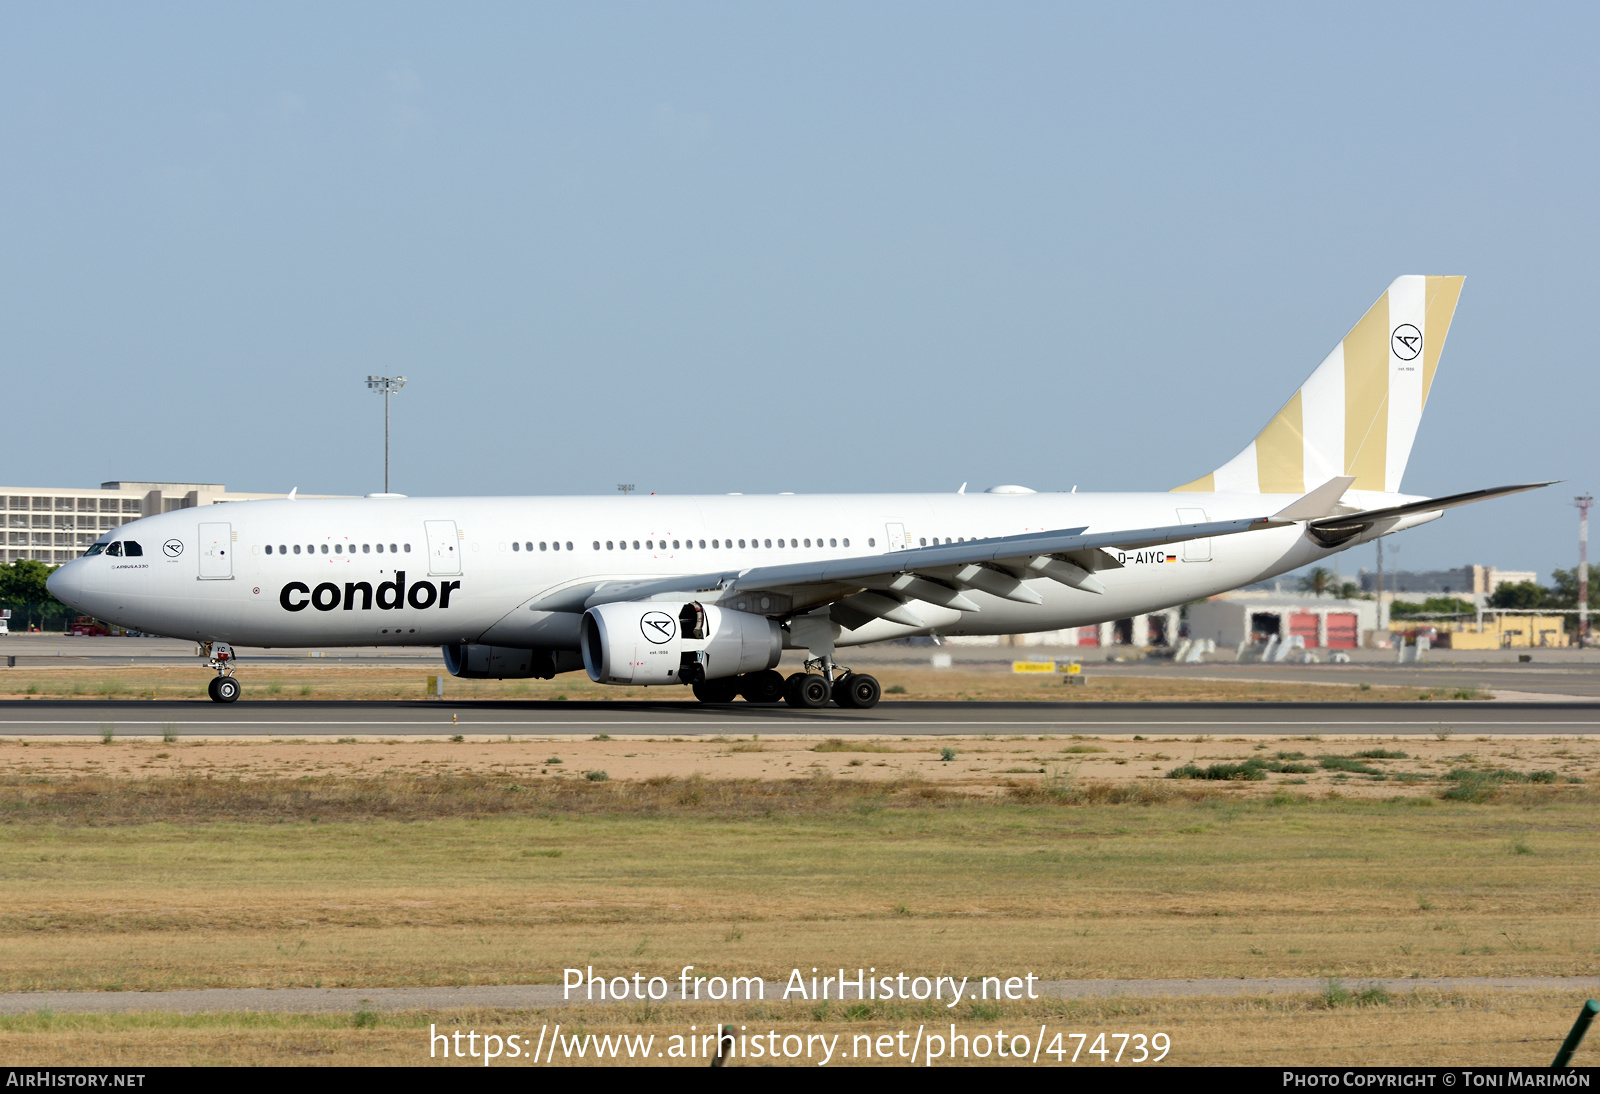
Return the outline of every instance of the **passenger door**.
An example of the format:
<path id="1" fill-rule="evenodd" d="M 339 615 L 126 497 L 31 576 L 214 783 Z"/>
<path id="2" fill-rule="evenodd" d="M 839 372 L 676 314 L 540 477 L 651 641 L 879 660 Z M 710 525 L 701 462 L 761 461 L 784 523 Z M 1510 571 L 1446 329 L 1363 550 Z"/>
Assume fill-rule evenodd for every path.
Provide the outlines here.
<path id="1" fill-rule="evenodd" d="M 1183 541 L 1182 560 L 1186 562 L 1210 561 L 1212 557 L 1210 537 Z M 1194 508 L 1180 508 L 1176 510 L 1179 524 L 1195 524 L 1208 522 L 1204 509 Z"/>
<path id="2" fill-rule="evenodd" d="M 886 527 L 887 544 L 890 551 L 899 551 L 907 548 L 907 539 L 904 525 L 900 523 L 888 523 Z"/>
<path id="3" fill-rule="evenodd" d="M 207 522 L 199 524 L 199 579 L 204 580 L 232 580 L 232 546 L 231 523 Z"/>
<path id="4" fill-rule="evenodd" d="M 455 522 L 448 520 L 425 521 L 425 535 L 429 553 L 429 574 L 435 576 L 460 575 L 460 539 Z"/>

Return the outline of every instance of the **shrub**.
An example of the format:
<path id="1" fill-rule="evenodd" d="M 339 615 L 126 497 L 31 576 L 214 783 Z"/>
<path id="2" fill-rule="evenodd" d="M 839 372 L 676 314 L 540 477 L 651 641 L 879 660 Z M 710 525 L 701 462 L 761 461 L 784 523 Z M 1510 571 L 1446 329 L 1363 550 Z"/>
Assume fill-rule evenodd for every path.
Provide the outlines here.
<path id="1" fill-rule="evenodd" d="M 1351 757 L 1331 755 L 1318 756 L 1319 765 L 1325 770 L 1371 775 L 1383 774 L 1381 770 L 1359 760 Z"/>
<path id="2" fill-rule="evenodd" d="M 945 762 L 953 761 L 956 757 L 956 752 L 953 748 L 945 747 L 940 750 L 940 759 Z"/>
<path id="3" fill-rule="evenodd" d="M 1394 750 L 1387 750 L 1380 748 L 1374 748 L 1355 752 L 1354 757 L 1373 759 L 1404 759 L 1409 758 L 1406 752 Z"/>
<path id="4" fill-rule="evenodd" d="M 1266 778 L 1264 765 L 1253 762 L 1243 763 L 1215 763 L 1203 768 L 1191 763 L 1183 765 L 1168 772 L 1166 777 L 1173 779 L 1199 779 L 1221 781 L 1260 781 Z"/>
<path id="5" fill-rule="evenodd" d="M 593 782 L 601 782 L 609 780 L 609 775 L 604 770 L 592 770 L 585 772 L 584 778 Z"/>

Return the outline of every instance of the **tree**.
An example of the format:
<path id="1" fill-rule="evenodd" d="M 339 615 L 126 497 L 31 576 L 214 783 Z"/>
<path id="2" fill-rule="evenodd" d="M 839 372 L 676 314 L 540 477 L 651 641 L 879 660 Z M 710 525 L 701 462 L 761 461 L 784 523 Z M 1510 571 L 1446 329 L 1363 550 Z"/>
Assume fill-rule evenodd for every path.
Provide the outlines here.
<path id="1" fill-rule="evenodd" d="M 1552 573 L 1552 583 L 1554 587 L 1548 591 L 1544 607 L 1577 608 L 1579 586 L 1576 568 L 1569 570 L 1555 569 Z"/>
<path id="2" fill-rule="evenodd" d="M 34 560 L 19 560 L 8 565 L 0 566 L 0 605 L 11 609 L 16 617 L 21 617 L 28 626 L 38 623 L 42 627 L 48 618 L 64 619 L 70 610 L 50 594 L 46 582 L 55 568 Z"/>
<path id="3" fill-rule="evenodd" d="M 1311 569 L 1299 582 L 1299 591 L 1310 593 L 1319 597 L 1333 593 L 1338 586 L 1336 577 L 1331 571 L 1324 567 L 1319 566 Z"/>
<path id="4" fill-rule="evenodd" d="M 1536 610 L 1542 607 L 1553 606 L 1550 591 L 1534 582 L 1507 583 L 1500 585 L 1490 597 L 1489 602 L 1490 607 L 1515 610 Z"/>
<path id="5" fill-rule="evenodd" d="M 1372 599 L 1371 595 L 1361 593 L 1359 586 L 1355 581 L 1343 581 L 1334 592 L 1334 596 L 1343 600 L 1359 599 L 1368 600 Z"/>
<path id="6" fill-rule="evenodd" d="M 1418 616 L 1449 615 L 1469 615 L 1476 614 L 1474 604 L 1458 598 L 1442 596 L 1428 598 L 1420 602 L 1395 601 L 1391 608 L 1391 618 L 1410 618 Z"/>

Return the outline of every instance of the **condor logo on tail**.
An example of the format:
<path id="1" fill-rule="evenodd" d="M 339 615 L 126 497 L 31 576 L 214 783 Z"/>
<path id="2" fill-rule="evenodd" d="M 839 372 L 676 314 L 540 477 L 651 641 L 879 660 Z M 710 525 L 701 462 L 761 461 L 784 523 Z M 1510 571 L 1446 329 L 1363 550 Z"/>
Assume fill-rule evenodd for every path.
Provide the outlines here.
<path id="1" fill-rule="evenodd" d="M 331 611 L 342 606 L 344 610 L 353 610 L 359 604 L 360 610 L 371 610 L 375 603 L 378 610 L 393 610 L 409 606 L 419 610 L 434 607 L 449 608 L 452 593 L 460 588 L 461 581 L 442 581 L 438 586 L 428 581 L 417 582 L 407 587 L 405 571 L 395 571 L 394 580 L 377 584 L 376 591 L 370 582 L 345 582 L 342 588 L 334 582 L 324 582 L 313 588 L 302 582 L 291 582 L 282 588 L 279 598 L 280 605 L 287 611 L 298 612 L 310 606 L 320 611 Z"/>

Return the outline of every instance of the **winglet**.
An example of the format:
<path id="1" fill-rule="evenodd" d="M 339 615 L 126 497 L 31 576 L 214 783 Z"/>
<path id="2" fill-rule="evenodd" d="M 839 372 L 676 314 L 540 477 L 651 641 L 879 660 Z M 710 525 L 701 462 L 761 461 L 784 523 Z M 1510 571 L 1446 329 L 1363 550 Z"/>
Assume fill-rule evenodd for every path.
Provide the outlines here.
<path id="1" fill-rule="evenodd" d="M 1272 519 L 1290 521 L 1315 519 L 1331 516 L 1340 499 L 1355 480 L 1355 476 L 1337 476 L 1306 494 L 1274 515 Z"/>
<path id="2" fill-rule="evenodd" d="M 296 498 L 298 488 L 297 485 L 294 489 L 293 487 L 287 496 L 287 500 L 294 501 Z"/>

